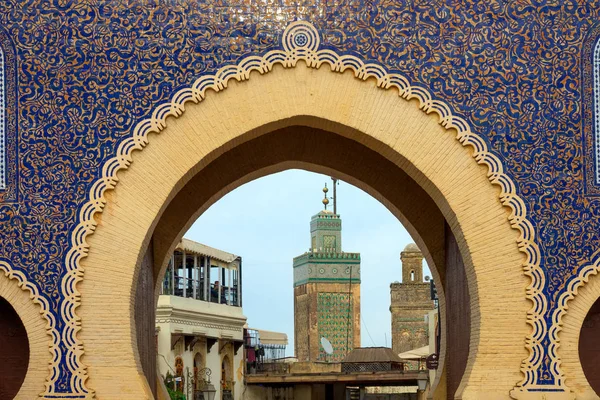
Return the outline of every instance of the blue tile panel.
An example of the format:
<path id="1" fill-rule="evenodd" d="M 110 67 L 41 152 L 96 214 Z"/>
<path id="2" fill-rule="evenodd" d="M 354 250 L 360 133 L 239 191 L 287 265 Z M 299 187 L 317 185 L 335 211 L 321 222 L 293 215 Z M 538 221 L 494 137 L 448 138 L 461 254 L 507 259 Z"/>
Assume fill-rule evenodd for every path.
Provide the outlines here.
<path id="1" fill-rule="evenodd" d="M 599 96 L 592 83 L 599 73 L 594 51 L 600 32 L 593 24 L 600 19 L 599 2 L 523 2 L 464 0 L 399 1 L 332 0 L 294 1 L 280 0 L 62 1 L 20 0 L 0 3 L 0 43 L 3 53 L 4 188 L 0 188 L 0 261 L 7 261 L 37 285 L 55 311 L 63 298 L 60 282 L 65 273 L 65 260 L 81 206 L 86 202 L 90 186 L 99 178 L 103 163 L 112 156 L 121 140 L 130 135 L 134 126 L 179 89 L 191 85 L 196 78 L 247 56 L 278 48 L 282 31 L 290 22 L 300 19 L 311 21 L 320 30 L 322 47 L 357 56 L 400 73 L 449 104 L 486 141 L 516 183 L 537 232 L 547 284 L 544 293 L 548 300 L 548 323 L 564 288 L 600 246 L 600 188 L 597 164 L 598 132 L 593 110 Z M 71 392 L 69 371 L 64 364 L 56 381 L 56 393 Z M 540 385 L 556 383 L 546 354 L 537 381 Z M 58 330 L 63 329 L 62 317 L 55 312 Z"/>

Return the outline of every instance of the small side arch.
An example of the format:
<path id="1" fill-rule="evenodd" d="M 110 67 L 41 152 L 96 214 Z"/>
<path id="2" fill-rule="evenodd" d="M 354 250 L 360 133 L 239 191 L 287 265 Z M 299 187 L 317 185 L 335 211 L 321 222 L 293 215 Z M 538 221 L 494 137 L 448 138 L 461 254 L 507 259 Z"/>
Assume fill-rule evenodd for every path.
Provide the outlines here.
<path id="1" fill-rule="evenodd" d="M 21 283 L 25 281 L 17 272 L 9 271 L 5 264 L 0 261 L 0 298 L 6 300 L 18 315 L 25 329 L 29 348 L 28 359 L 22 361 L 27 364 L 26 373 L 15 399 L 34 399 L 46 392 L 46 381 L 50 369 L 51 355 L 50 348 L 51 338 L 47 331 L 47 321 L 43 318 L 41 305 L 35 303 L 33 294 L 27 286 Z M 0 362 L 4 363 L 1 354 Z"/>
<path id="2" fill-rule="evenodd" d="M 233 365 L 229 355 L 224 355 L 222 359 L 221 366 L 221 383 L 223 388 L 227 387 L 229 381 L 230 383 L 233 379 Z"/>
<path id="3" fill-rule="evenodd" d="M 598 399 L 600 394 L 596 393 L 587 378 L 580 357 L 580 343 L 582 328 L 590 310 L 600 299 L 600 252 L 595 253 L 594 262 L 581 268 L 577 276 L 571 280 L 565 291 L 558 301 L 558 306 L 553 318 L 553 327 L 550 333 L 554 337 L 558 336 L 560 345 L 558 349 L 567 386 L 571 388 L 579 399 Z M 593 372 L 598 373 L 599 371 L 587 371 L 588 375 Z"/>
<path id="4" fill-rule="evenodd" d="M 196 352 L 194 356 L 193 363 L 194 382 L 195 390 L 202 390 L 204 382 L 205 362 L 205 358 L 201 352 Z"/>

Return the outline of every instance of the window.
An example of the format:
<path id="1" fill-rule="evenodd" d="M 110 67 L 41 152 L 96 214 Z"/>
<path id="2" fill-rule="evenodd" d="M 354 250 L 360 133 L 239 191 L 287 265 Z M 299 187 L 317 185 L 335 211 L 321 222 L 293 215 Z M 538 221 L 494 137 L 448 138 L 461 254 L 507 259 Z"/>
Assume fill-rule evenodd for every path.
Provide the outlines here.
<path id="1" fill-rule="evenodd" d="M 324 236 L 324 250 L 327 251 L 335 251 L 336 247 L 336 237 L 331 235 L 328 235 Z"/>
<path id="2" fill-rule="evenodd" d="M 598 24 L 590 30 L 584 42 L 582 53 L 582 66 L 583 70 L 582 93 L 582 101 L 583 131 L 585 163 L 584 162 L 585 192 L 589 195 L 600 195 L 600 24 Z"/>
<path id="3" fill-rule="evenodd" d="M 6 189 L 6 107 L 5 62 L 4 50 L 0 46 L 0 189 Z"/>
<path id="4" fill-rule="evenodd" d="M 593 111 L 592 109 L 593 115 L 594 146 L 595 166 L 595 183 L 600 186 L 600 38 L 597 38 L 593 50 L 592 62 L 593 74 Z"/>
<path id="5" fill-rule="evenodd" d="M 14 47 L 11 40 L 0 25 L 0 201 L 6 202 L 16 200 L 16 177 L 17 163 L 16 159 L 17 121 L 16 61 L 16 55 Z"/>

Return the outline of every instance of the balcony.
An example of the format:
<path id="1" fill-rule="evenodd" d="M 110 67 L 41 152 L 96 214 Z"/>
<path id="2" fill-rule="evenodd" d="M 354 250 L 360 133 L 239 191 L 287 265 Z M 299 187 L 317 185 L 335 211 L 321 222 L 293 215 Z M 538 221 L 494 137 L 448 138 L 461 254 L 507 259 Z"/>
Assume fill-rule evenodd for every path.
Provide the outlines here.
<path id="1" fill-rule="evenodd" d="M 187 242 L 187 247 L 175 251 L 169 262 L 161 290 L 161 294 L 166 295 L 187 298 L 238 307 L 242 307 L 241 288 L 241 257 L 222 252 L 197 243 L 187 240 L 180 245 Z M 209 253 L 213 254 L 213 257 L 195 252 L 205 249 L 210 249 Z M 214 256 L 222 253 L 226 255 L 220 259 Z"/>

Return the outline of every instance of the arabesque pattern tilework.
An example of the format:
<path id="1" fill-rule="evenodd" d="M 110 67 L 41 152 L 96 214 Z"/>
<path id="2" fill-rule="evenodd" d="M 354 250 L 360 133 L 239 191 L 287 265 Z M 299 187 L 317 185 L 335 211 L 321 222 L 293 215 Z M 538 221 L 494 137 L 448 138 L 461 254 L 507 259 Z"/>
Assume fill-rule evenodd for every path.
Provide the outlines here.
<path id="1" fill-rule="evenodd" d="M 281 0 L 135 1 L 96 2 L 20 0 L 0 3 L 0 43 L 5 56 L 6 124 L 6 188 L 0 192 L 0 266 L 10 265 L 27 282 L 35 284 L 52 317 L 59 354 L 68 354 L 68 345 L 81 352 L 64 329 L 78 329 L 64 322 L 74 316 L 78 295 L 74 285 L 67 296 L 64 276 L 71 272 L 81 279 L 81 272 L 67 270 L 73 261 L 72 238 L 81 236 L 82 207 L 90 200 L 90 191 L 103 173 L 103 167 L 136 126 L 181 88 L 191 87 L 198 77 L 213 74 L 226 65 L 282 47 L 278 40 L 287 24 L 299 19 L 310 21 L 318 28 L 324 50 L 356 57 L 402 75 L 411 83 L 450 105 L 498 159 L 523 204 L 539 247 L 536 278 L 544 283 L 536 292 L 544 302 L 542 320 L 536 322 L 545 333 L 539 343 L 547 350 L 553 340 L 546 335 L 556 313 L 583 265 L 589 264 L 600 244 L 600 192 L 595 187 L 594 131 L 589 106 L 594 95 L 590 80 L 593 73 L 592 53 L 600 12 L 599 2 L 529 2 L 493 0 L 489 2 L 432 0 L 427 2 L 350 0 L 294 1 Z M 86 392 L 85 385 L 73 376 L 78 357 L 57 357 L 52 393 Z M 555 352 L 544 351 L 538 358 L 532 384 L 553 387 L 561 376 L 552 357 Z"/>
<path id="2" fill-rule="evenodd" d="M 326 293 L 318 293 L 317 302 L 317 314 L 318 334 L 319 338 L 325 337 L 332 344 L 333 350 L 333 354 L 327 354 L 320 343 L 319 348 L 319 360 L 326 361 L 339 362 L 343 360 L 348 353 L 352 349 L 354 341 L 354 327 L 353 298 L 352 294 L 340 293 Z"/>

